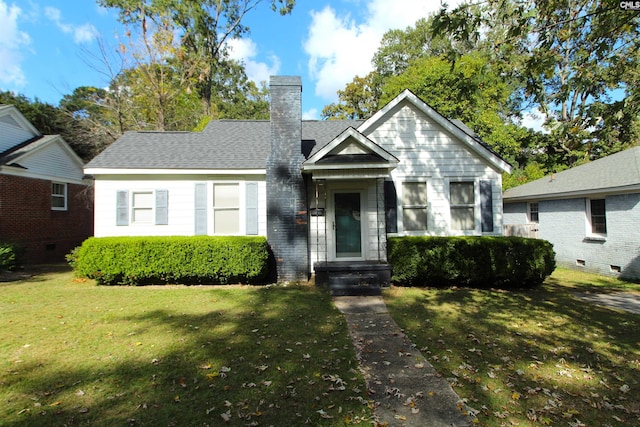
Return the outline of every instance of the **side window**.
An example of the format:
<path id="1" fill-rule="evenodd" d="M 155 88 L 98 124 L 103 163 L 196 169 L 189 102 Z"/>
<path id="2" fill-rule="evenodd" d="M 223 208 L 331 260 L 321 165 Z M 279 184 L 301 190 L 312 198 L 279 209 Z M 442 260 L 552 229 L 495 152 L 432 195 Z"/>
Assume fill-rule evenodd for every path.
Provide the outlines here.
<path id="1" fill-rule="evenodd" d="M 539 223 L 539 207 L 538 203 L 528 203 L 528 221 L 531 223 Z"/>
<path id="2" fill-rule="evenodd" d="M 475 193 L 474 182 L 450 182 L 449 188 L 450 192 L 450 204 L 451 226 L 452 230 L 475 230 Z"/>
<path id="3" fill-rule="evenodd" d="M 588 216 L 590 221 L 591 231 L 592 234 L 602 235 L 606 235 L 607 231 L 606 220 L 606 210 L 605 199 L 592 199 L 588 201 Z"/>
<path id="4" fill-rule="evenodd" d="M 403 227 L 405 231 L 422 231 L 427 230 L 428 224 L 427 199 L 427 182 L 403 182 L 402 187 Z"/>
<path id="5" fill-rule="evenodd" d="M 153 191 L 134 191 L 132 194 L 132 211 L 131 216 L 133 224 L 152 224 L 153 218 L 154 196 Z"/>
<path id="6" fill-rule="evenodd" d="M 213 188 L 213 222 L 214 234 L 220 234 L 224 235 L 237 234 L 240 232 L 240 208 L 239 183 L 214 183 Z"/>
<path id="7" fill-rule="evenodd" d="M 121 226 L 128 226 L 129 223 L 138 225 L 143 224 L 168 225 L 168 190 L 162 190 L 136 190 L 132 191 L 124 190 L 120 190 L 116 192 L 116 225 Z"/>
<path id="8" fill-rule="evenodd" d="M 51 210 L 60 210 L 62 211 L 67 210 L 67 183 L 60 183 L 52 182 L 51 187 Z"/>

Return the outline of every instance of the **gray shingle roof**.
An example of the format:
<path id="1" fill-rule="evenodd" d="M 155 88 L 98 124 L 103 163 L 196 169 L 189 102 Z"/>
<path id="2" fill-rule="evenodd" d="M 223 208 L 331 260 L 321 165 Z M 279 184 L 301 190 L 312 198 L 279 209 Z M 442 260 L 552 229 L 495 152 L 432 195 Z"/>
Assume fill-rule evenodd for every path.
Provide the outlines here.
<path id="1" fill-rule="evenodd" d="M 594 194 L 612 193 L 636 190 L 640 192 L 640 145 L 615 154 L 557 173 L 505 191 L 503 198 L 505 202 L 511 201 L 544 199 L 566 197 L 576 197 L 581 195 Z"/>
<path id="2" fill-rule="evenodd" d="M 116 169 L 265 169 L 270 147 L 270 121 L 252 121 L 220 120 L 210 122 L 203 132 L 127 132 L 110 146 L 86 165 L 87 169 L 95 168 Z M 361 121 L 302 121 L 302 139 L 307 142 L 306 146 L 313 152 L 329 142 L 349 126 L 358 126 Z"/>

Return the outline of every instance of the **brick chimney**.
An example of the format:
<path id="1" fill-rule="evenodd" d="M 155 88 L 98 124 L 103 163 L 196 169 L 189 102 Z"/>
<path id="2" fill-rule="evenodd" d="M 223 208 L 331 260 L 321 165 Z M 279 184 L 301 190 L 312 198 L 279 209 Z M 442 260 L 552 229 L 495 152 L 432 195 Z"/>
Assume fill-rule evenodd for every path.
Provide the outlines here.
<path id="1" fill-rule="evenodd" d="M 267 203 L 267 238 L 275 259 L 277 282 L 296 281 L 307 281 L 309 274 L 306 187 L 301 171 L 301 166 L 304 159 L 301 149 L 302 133 L 302 91 L 301 78 L 297 76 L 272 76 L 270 80 L 271 150 L 266 167 Z"/>

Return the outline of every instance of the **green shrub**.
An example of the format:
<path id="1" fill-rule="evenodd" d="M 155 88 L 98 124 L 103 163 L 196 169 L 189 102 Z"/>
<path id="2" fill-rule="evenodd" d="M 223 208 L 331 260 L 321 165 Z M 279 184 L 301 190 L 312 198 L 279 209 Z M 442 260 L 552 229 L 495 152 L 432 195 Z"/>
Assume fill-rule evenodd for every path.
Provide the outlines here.
<path id="1" fill-rule="evenodd" d="M 66 257 L 78 276 L 95 279 L 98 284 L 109 285 L 123 284 L 128 285 L 161 284 L 232 284 L 236 283 L 255 284 L 264 283 L 268 275 L 268 263 L 269 253 L 265 237 L 250 237 L 173 236 L 169 237 L 114 237 L 90 238 Z"/>
<path id="2" fill-rule="evenodd" d="M 491 287 L 514 288 L 534 286 L 542 283 L 555 269 L 555 254 L 551 243 L 544 240 L 513 237 L 390 237 L 388 241 L 388 259 L 393 267 L 392 282 L 402 286 L 444 286 L 459 285 L 477 287 Z"/>
<path id="3" fill-rule="evenodd" d="M 19 267 L 22 261 L 23 249 L 19 247 L 9 243 L 0 243 L 0 271 L 12 271 Z"/>

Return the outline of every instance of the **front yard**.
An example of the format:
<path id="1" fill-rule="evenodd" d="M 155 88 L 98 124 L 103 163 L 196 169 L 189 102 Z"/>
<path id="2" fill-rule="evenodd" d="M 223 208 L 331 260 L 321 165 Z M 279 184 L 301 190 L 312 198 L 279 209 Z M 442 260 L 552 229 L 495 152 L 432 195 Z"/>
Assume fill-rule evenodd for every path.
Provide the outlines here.
<path id="1" fill-rule="evenodd" d="M 228 287 L 99 287 L 91 281 L 76 281 L 67 268 L 0 284 L 0 424 L 10 426 L 53 425 L 299 425 L 371 425 L 371 404 L 342 315 L 335 309 L 327 292 L 309 286 L 263 287 L 232 286 Z M 384 295 L 391 314 L 435 368 L 454 383 L 454 389 L 477 412 L 478 425 L 499 426 L 557 425 L 562 426 L 618 426 L 640 424 L 640 316 L 596 306 L 574 297 L 573 292 L 620 290 L 640 291 L 640 287 L 598 277 L 559 270 L 540 288 L 522 291 L 392 288 Z"/>
<path id="2" fill-rule="evenodd" d="M 640 291 L 640 286 L 567 270 L 558 270 L 538 289 L 518 291 L 394 288 L 385 294 L 386 303 L 395 320 L 438 371 L 449 379 L 458 395 L 477 411 L 478 424 L 485 426 L 619 426 L 640 425 L 640 315 L 603 308 L 576 298 L 575 292 Z"/>
<path id="3" fill-rule="evenodd" d="M 0 283 L 0 426 L 64 425 L 142 425 L 155 426 L 238 425 L 343 425 L 370 419 L 370 408 L 343 317 L 333 306 L 329 295 L 309 286 L 277 287 L 100 287 L 89 281 L 74 281 L 71 272 L 65 270 L 20 281 Z"/>

